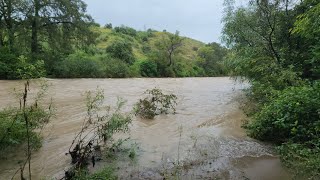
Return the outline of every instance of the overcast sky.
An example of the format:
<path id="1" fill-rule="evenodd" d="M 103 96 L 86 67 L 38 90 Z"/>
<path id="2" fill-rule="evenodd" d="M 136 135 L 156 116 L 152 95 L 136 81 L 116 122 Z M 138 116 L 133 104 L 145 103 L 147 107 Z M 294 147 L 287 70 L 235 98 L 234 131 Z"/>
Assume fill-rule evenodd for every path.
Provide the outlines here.
<path id="1" fill-rule="evenodd" d="M 221 31 L 222 27 L 221 21 L 223 12 L 223 0 L 84 0 L 88 5 L 88 12 L 99 24 L 104 25 L 107 23 L 111 23 L 115 26 L 124 25 L 132 27 L 139 30 L 142 30 L 150 28 L 161 31 L 165 29 L 171 32 L 180 31 L 181 35 L 186 36 L 205 42 L 220 42 Z"/>

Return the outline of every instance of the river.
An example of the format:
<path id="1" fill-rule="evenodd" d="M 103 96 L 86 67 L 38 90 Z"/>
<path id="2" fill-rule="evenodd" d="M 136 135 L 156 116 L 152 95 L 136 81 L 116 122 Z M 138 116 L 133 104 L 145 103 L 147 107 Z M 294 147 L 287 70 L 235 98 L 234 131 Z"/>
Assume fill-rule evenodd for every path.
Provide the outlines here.
<path id="1" fill-rule="evenodd" d="M 145 90 L 157 87 L 178 96 L 177 113 L 157 116 L 154 120 L 146 120 L 134 117 L 129 134 L 131 142 L 135 142 L 138 149 L 135 163 L 119 163 L 118 166 L 127 166 L 119 168 L 120 179 L 161 179 L 160 173 L 165 169 L 172 169 L 173 164 L 178 158 L 184 167 L 179 176 L 183 179 L 211 179 L 215 177 L 223 179 L 255 179 L 264 180 L 279 179 L 283 180 L 290 179 L 288 172 L 281 164 L 271 145 L 249 138 L 241 127 L 242 122 L 246 117 L 239 108 L 239 98 L 243 96 L 242 89 L 247 88 L 247 84 L 238 83 L 226 77 L 217 78 L 200 78 L 136 79 L 46 79 L 50 85 L 48 97 L 52 97 L 56 110 L 56 115 L 46 127 L 43 133 L 43 147 L 32 155 L 32 170 L 34 179 L 60 177 L 70 162 L 69 156 L 65 155 L 86 113 L 83 95 L 85 91 L 94 90 L 98 87 L 104 90 L 107 104 L 114 105 L 118 97 L 126 99 L 125 111 L 130 112 L 135 102 L 142 97 Z M 10 179 L 19 167 L 18 162 L 22 157 L 21 153 L 8 154 L 8 160 L 0 161 L 0 179 Z M 16 105 L 12 93 L 12 89 L 21 85 L 21 81 L 0 81 L 0 108 L 10 105 Z"/>

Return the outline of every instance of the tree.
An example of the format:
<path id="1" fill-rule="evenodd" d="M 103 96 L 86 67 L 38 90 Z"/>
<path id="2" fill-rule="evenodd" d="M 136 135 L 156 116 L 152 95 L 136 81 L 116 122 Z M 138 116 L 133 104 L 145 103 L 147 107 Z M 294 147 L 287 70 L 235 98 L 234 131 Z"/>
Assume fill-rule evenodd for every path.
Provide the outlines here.
<path id="1" fill-rule="evenodd" d="M 225 73 L 225 69 L 223 63 L 224 60 L 226 55 L 227 55 L 227 49 L 223 47 L 222 47 L 217 43 L 210 43 L 205 46 L 198 49 L 199 65 L 201 67 L 205 70 L 207 76 L 213 76 L 224 75 Z"/>
<path id="2" fill-rule="evenodd" d="M 129 64 L 133 64 L 135 60 L 131 43 L 126 40 L 119 40 L 114 42 L 109 46 L 107 47 L 106 52 L 110 54 L 113 58 L 119 59 Z"/>
<path id="3" fill-rule="evenodd" d="M 31 57 L 32 63 L 39 59 L 45 60 L 45 64 L 49 74 L 52 73 L 52 68 L 54 65 L 55 61 L 60 61 L 61 57 L 72 53 L 74 49 L 85 48 L 94 43 L 95 35 L 89 28 L 94 24 L 92 18 L 86 14 L 86 4 L 81 0 L 48 0 L 44 1 L 40 0 L 0 0 L 0 48 L 4 48 L 9 49 L 10 53 L 14 54 L 17 56 L 23 55 L 27 57 Z"/>
<path id="4" fill-rule="evenodd" d="M 310 54 L 306 53 L 308 48 L 306 45 L 306 39 L 300 37 L 292 33 L 295 19 L 300 12 L 288 6 L 293 6 L 293 1 L 289 1 L 271 0 L 267 1 L 257 0 L 251 0 L 248 7 L 241 7 L 235 10 L 232 7 L 226 8 L 227 12 L 225 14 L 224 21 L 225 25 L 223 31 L 223 40 L 228 46 L 234 50 L 238 57 L 250 57 L 251 60 L 263 59 L 267 59 L 275 66 L 274 73 L 280 73 L 281 69 L 285 69 L 292 66 L 292 70 L 301 76 L 306 78 L 311 77 L 310 68 L 310 64 L 308 61 Z M 252 70 L 253 68 L 249 66 L 248 71 Z"/>
<path id="5" fill-rule="evenodd" d="M 179 31 L 175 31 L 177 32 L 175 34 L 167 33 L 166 32 L 166 36 L 163 36 L 163 38 L 161 42 L 159 43 L 160 47 L 164 50 L 169 62 L 168 66 L 174 65 L 174 58 L 173 60 L 174 55 L 178 52 L 179 48 L 183 46 L 183 40 L 185 39 L 179 36 Z"/>
<path id="6" fill-rule="evenodd" d="M 107 23 L 104 27 L 104 28 L 111 29 L 113 28 L 112 23 Z"/>
<path id="7" fill-rule="evenodd" d="M 85 31 L 86 24 L 90 23 L 92 20 L 90 16 L 86 14 L 86 5 L 83 1 L 79 0 L 62 0 L 46 1 L 35 0 L 29 1 L 25 4 L 25 9 L 24 14 L 26 18 L 26 26 L 31 29 L 31 49 L 30 47 L 32 53 L 39 53 L 39 33 L 41 33 L 41 36 L 48 37 L 52 42 L 53 38 L 49 37 L 52 32 L 56 39 L 63 38 L 63 42 L 70 42 L 74 38 L 81 38 L 82 32 L 77 30 L 81 30 Z M 62 45 L 67 45 L 66 43 L 62 43 Z"/>
<path id="8" fill-rule="evenodd" d="M 11 51 L 13 51 L 15 34 L 16 27 L 16 23 L 14 22 L 18 21 L 19 17 L 19 6 L 22 2 L 19 0 L 1 0 L 0 3 L 0 47 L 7 45 Z"/>
<path id="9" fill-rule="evenodd" d="M 42 52 L 44 47 L 44 43 L 49 43 L 51 48 L 57 48 L 57 44 L 64 47 L 62 49 L 67 49 L 72 46 L 72 41 L 76 41 L 85 40 L 86 36 L 84 34 L 88 33 L 88 25 L 92 22 L 92 18 L 86 14 L 86 4 L 81 0 L 52 0 L 48 1 L 34 0 L 0 0 L 0 47 L 5 45 L 13 50 L 15 42 L 19 42 L 19 46 L 20 52 L 30 52 L 35 55 Z M 59 43 L 55 43 L 54 41 L 59 41 Z M 22 48 L 24 44 L 26 47 Z"/>
<path id="10" fill-rule="evenodd" d="M 310 62 L 311 66 L 310 70 L 312 74 L 310 76 L 314 79 L 319 79 L 320 77 L 320 46 L 319 42 L 320 38 L 320 24 L 319 20 L 320 14 L 320 3 L 316 2 L 317 1 L 307 0 L 309 1 L 304 1 L 301 6 L 301 8 L 306 9 L 304 13 L 299 15 L 294 25 L 293 33 L 301 36 L 306 39 L 307 39 L 309 52 L 311 55 L 310 59 L 308 61 Z"/>

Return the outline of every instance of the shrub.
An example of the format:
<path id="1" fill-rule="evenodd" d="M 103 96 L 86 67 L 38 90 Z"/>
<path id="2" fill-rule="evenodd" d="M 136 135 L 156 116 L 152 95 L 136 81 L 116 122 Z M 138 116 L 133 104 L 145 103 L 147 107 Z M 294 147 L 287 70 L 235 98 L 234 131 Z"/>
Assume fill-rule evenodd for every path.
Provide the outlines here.
<path id="1" fill-rule="evenodd" d="M 145 77 L 156 77 L 158 76 L 157 65 L 154 61 L 147 60 L 140 62 L 140 71 L 142 76 Z"/>
<path id="2" fill-rule="evenodd" d="M 278 147 L 278 150 L 281 156 L 280 155 L 281 160 L 286 166 L 290 168 L 294 175 L 295 179 L 315 179 L 313 180 L 319 179 L 320 175 L 320 143 L 319 139 L 313 143 L 314 144 L 318 144 L 312 148 L 310 148 L 310 145 L 304 144 L 290 143 L 290 142 Z"/>
<path id="3" fill-rule="evenodd" d="M 12 74 L 14 71 L 14 66 L 18 61 L 17 57 L 13 54 L 10 52 L 8 48 L 0 48 L 0 79 L 13 79 L 14 77 L 14 75 Z"/>
<path id="4" fill-rule="evenodd" d="M 28 79 L 44 77 L 46 74 L 45 66 L 44 61 L 37 61 L 34 63 L 33 64 L 29 62 L 27 58 L 23 56 L 20 56 L 18 59 L 18 63 L 16 64 L 15 65 L 14 73 L 13 74 L 14 78 L 19 79 Z"/>
<path id="5" fill-rule="evenodd" d="M 118 59 L 114 59 L 112 58 L 110 59 L 106 59 L 104 62 L 104 67 L 105 67 L 104 71 L 105 77 L 112 78 L 124 78 L 129 77 L 130 73 L 130 70 L 128 64 Z"/>
<path id="6" fill-rule="evenodd" d="M 55 64 L 54 73 L 56 77 L 65 78 L 90 78 L 103 77 L 103 67 L 101 61 L 100 61 L 98 56 L 91 56 L 85 52 L 79 51 L 77 53 L 71 54 L 64 60 Z"/>
<path id="7" fill-rule="evenodd" d="M 140 66 L 140 64 L 137 60 L 134 64 L 129 67 L 128 77 L 136 77 L 134 78 L 138 77 L 141 77 Z"/>
<path id="8" fill-rule="evenodd" d="M 31 62 L 28 58 L 24 56 L 20 56 L 18 57 L 11 53 L 7 50 L 5 48 L 1 48 L 3 49 L 0 49 L 0 79 L 20 79 L 39 78 L 45 76 L 46 74 L 45 66 L 44 61 L 40 60 L 33 62 Z"/>
<path id="9" fill-rule="evenodd" d="M 125 34 L 133 37 L 137 36 L 137 31 L 135 29 L 125 26 L 121 26 L 119 27 L 115 27 L 114 30 L 115 32 Z"/>
<path id="10" fill-rule="evenodd" d="M 141 42 L 148 42 L 149 40 L 149 38 L 154 37 L 154 35 L 152 31 L 142 31 L 138 32 L 138 37 Z"/>
<path id="11" fill-rule="evenodd" d="M 112 29 L 113 28 L 112 23 L 108 23 L 103 27 L 107 29 Z"/>
<path id="12" fill-rule="evenodd" d="M 315 85 L 311 86 L 291 87 L 283 91 L 278 92 L 277 96 L 268 103 L 262 107 L 261 111 L 257 112 L 252 122 L 247 126 L 250 135 L 258 139 L 279 142 L 284 142 L 291 140 L 294 142 L 304 142 L 319 138 L 320 138 L 320 84 L 316 83 Z"/>
<path id="13" fill-rule="evenodd" d="M 153 119 L 156 115 L 163 114 L 163 113 L 168 114 L 170 110 L 171 110 L 174 114 L 176 110 L 175 107 L 177 104 L 176 99 L 177 101 L 177 99 L 176 95 L 172 94 L 168 94 L 168 95 L 162 93 L 162 90 L 158 89 L 154 88 L 156 89 L 148 90 L 144 93 L 147 94 L 147 98 L 141 99 L 135 105 L 134 110 L 136 114 L 144 118 L 151 119 Z"/>
<path id="14" fill-rule="evenodd" d="M 82 174 L 83 171 L 87 170 L 87 166 L 89 159 L 93 160 L 93 164 L 96 158 L 94 154 L 101 153 L 102 148 L 107 151 L 111 150 L 114 141 L 113 136 L 116 133 L 123 133 L 128 132 L 131 121 L 131 116 L 126 114 L 121 111 L 122 108 L 125 103 L 122 99 L 118 99 L 117 105 L 114 109 L 108 106 L 108 107 L 103 106 L 104 99 L 104 93 L 102 89 L 98 89 L 94 92 L 90 91 L 86 92 L 86 103 L 87 113 L 85 118 L 84 116 L 84 120 L 82 128 L 73 140 L 69 149 L 69 153 L 71 157 L 73 166 L 66 173 L 66 179 L 70 179 L 75 178 Z M 107 175 L 104 173 L 98 173 L 89 177 L 97 178 L 103 175 Z"/>
<path id="15" fill-rule="evenodd" d="M 144 43 L 142 47 L 142 52 L 145 54 L 147 54 L 151 52 L 151 48 L 148 44 Z"/>
<path id="16" fill-rule="evenodd" d="M 53 111 L 51 103 L 48 107 L 41 106 L 41 101 L 45 94 L 48 86 L 46 83 L 41 83 L 39 90 L 33 100 L 28 99 L 29 105 L 24 106 L 24 101 L 27 102 L 28 93 L 29 91 L 29 82 L 25 84 L 25 93 L 16 92 L 20 102 L 20 106 L 14 107 L 6 108 L 0 111 L 0 157 L 6 156 L 5 152 L 10 149 L 27 143 L 29 137 L 30 139 L 30 146 L 32 150 L 39 148 L 41 145 L 40 141 L 41 139 L 39 134 L 37 130 L 41 129 L 44 125 L 48 123 L 52 116 Z"/>
<path id="17" fill-rule="evenodd" d="M 107 47 L 106 52 L 111 55 L 111 57 L 122 60 L 123 61 L 126 63 L 131 64 L 133 64 L 135 60 L 133 52 L 132 44 L 125 40 L 119 40 L 114 42 L 109 46 Z"/>

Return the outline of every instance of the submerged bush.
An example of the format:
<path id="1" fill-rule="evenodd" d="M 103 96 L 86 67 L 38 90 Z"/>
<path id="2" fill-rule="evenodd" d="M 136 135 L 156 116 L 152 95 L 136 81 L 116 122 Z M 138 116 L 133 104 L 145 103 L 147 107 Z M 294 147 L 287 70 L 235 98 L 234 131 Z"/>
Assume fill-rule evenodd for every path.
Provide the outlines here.
<path id="1" fill-rule="evenodd" d="M 30 143 L 28 148 L 32 150 L 38 149 L 41 145 L 41 139 L 40 134 L 36 131 L 40 129 L 47 123 L 52 116 L 53 110 L 51 104 L 47 107 L 41 106 L 41 101 L 44 96 L 48 86 L 46 83 L 42 83 L 38 92 L 34 99 L 27 99 L 29 90 L 29 82 L 25 84 L 25 92 L 23 93 L 18 92 L 17 95 L 19 97 L 20 105 L 16 107 L 9 107 L 4 109 L 0 111 L 0 157 L 5 157 L 6 151 L 16 147 Z"/>
<path id="2" fill-rule="evenodd" d="M 291 87 L 283 91 L 278 92 L 278 95 L 271 101 L 262 107 L 261 111 L 257 112 L 252 122 L 247 127 L 251 136 L 262 140 L 281 142 L 285 142 L 291 140 L 294 142 L 305 142 L 313 139 L 320 138 L 320 84 L 317 83 L 313 86 Z"/>
<path id="3" fill-rule="evenodd" d="M 158 89 L 154 88 L 156 89 L 148 90 L 144 93 L 148 95 L 144 99 L 140 99 L 135 105 L 134 112 L 135 110 L 136 115 L 138 115 L 144 118 L 151 119 L 153 119 L 156 115 L 163 114 L 163 113 L 168 114 L 171 110 L 173 113 L 177 112 L 175 108 L 177 104 L 177 96 L 173 94 L 168 94 L 168 95 L 163 93 L 162 90 Z"/>
<path id="4" fill-rule="evenodd" d="M 122 99 L 118 99 L 118 102 L 116 107 L 113 111 L 111 107 L 103 106 L 104 99 L 104 95 L 103 90 L 99 89 L 95 92 L 90 91 L 86 92 L 86 102 L 87 114 L 84 119 L 82 128 L 79 132 L 75 137 L 69 149 L 69 154 L 70 154 L 73 166 L 67 171 L 65 175 L 65 179 L 73 179 L 80 176 L 81 177 L 83 172 L 87 171 L 87 166 L 90 160 L 94 166 L 96 160 L 103 157 L 97 157 L 97 154 L 100 154 L 103 149 L 107 151 L 112 149 L 114 140 L 112 136 L 116 133 L 123 133 L 128 132 L 131 121 L 131 116 L 126 114 L 121 111 L 121 109 L 125 103 Z M 92 178 L 96 177 L 95 175 L 91 176 Z"/>

